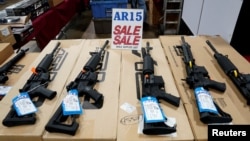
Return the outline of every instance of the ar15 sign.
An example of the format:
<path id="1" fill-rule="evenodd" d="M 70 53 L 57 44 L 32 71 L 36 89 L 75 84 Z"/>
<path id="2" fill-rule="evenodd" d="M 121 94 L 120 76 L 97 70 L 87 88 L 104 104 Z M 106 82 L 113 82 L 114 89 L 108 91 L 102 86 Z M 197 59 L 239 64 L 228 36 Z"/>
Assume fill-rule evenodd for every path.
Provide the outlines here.
<path id="1" fill-rule="evenodd" d="M 141 50 L 142 34 L 143 26 L 143 10 L 141 9 L 119 9 L 113 8 L 112 11 L 112 37 L 111 48 L 114 49 L 122 49 L 137 50 Z"/>

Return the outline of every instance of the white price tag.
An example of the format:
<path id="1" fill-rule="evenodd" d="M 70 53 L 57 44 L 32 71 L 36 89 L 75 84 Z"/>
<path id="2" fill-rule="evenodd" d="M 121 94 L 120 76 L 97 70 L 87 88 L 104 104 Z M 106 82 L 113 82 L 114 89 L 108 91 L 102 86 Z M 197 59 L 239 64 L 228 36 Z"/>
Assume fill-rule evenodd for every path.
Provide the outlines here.
<path id="1" fill-rule="evenodd" d="M 128 103 L 125 103 L 121 105 L 120 108 L 129 113 L 131 113 L 136 110 L 135 106 L 132 105 Z"/>
<path id="2" fill-rule="evenodd" d="M 3 95 L 5 95 L 10 91 L 11 87 L 12 86 L 0 86 L 0 96 Z"/>

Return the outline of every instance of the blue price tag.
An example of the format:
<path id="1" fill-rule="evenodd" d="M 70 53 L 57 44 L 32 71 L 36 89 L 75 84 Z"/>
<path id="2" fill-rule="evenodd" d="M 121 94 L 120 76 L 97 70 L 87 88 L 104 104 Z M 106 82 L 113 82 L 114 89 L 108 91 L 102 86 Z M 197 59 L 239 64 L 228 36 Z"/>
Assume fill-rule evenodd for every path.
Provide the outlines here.
<path id="1" fill-rule="evenodd" d="M 27 92 L 22 92 L 24 93 L 21 93 L 17 96 L 12 99 L 12 101 L 14 108 L 16 111 L 18 116 L 21 116 L 37 112 L 37 109 L 32 101 L 29 96 Z"/>
<path id="2" fill-rule="evenodd" d="M 62 105 L 63 111 L 63 115 L 74 115 L 78 114 L 79 115 L 83 113 L 83 110 L 81 105 L 79 101 L 78 95 L 78 91 L 75 89 L 71 89 L 73 90 L 69 90 L 67 95 L 63 100 Z"/>
<path id="3" fill-rule="evenodd" d="M 201 112 L 208 112 L 216 114 L 218 114 L 218 113 L 217 109 L 209 92 L 202 87 L 196 87 L 194 91 L 197 103 L 197 105 L 200 113 Z"/>
<path id="4" fill-rule="evenodd" d="M 146 123 L 161 122 L 162 122 L 166 121 L 166 117 L 165 117 L 159 104 L 157 99 L 154 97 L 153 97 L 147 96 L 149 97 L 145 97 L 141 98 L 141 103 L 142 107 L 145 120 Z"/>

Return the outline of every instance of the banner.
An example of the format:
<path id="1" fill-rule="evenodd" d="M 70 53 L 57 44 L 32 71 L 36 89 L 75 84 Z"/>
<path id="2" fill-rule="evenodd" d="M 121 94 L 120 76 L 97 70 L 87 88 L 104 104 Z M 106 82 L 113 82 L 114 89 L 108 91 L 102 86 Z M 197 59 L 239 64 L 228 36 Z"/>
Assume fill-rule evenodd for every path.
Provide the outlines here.
<path id="1" fill-rule="evenodd" d="M 111 48 L 114 49 L 120 49 L 137 50 L 141 50 L 142 35 L 143 27 L 143 10 L 141 9 L 125 9 L 113 8 L 112 11 L 112 30 L 111 35 L 112 33 Z"/>

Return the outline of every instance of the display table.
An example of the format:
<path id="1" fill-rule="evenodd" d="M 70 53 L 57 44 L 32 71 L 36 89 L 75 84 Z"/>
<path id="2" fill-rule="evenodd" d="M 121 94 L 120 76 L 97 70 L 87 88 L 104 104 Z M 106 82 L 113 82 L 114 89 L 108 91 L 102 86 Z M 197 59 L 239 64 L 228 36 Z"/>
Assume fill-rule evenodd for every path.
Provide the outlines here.
<path id="1" fill-rule="evenodd" d="M 38 17 L 33 20 L 32 21 L 33 26 L 34 30 L 31 35 L 28 36 L 24 41 L 16 43 L 13 47 L 16 49 L 21 47 L 34 38 L 37 42 L 38 46 L 41 50 L 51 41 L 49 40 L 55 39 L 56 36 L 60 31 L 71 19 L 75 14 L 81 10 L 82 4 L 82 0 L 63 0 L 65 1 L 61 3 L 55 7 L 52 7 L 47 11 Z"/>

